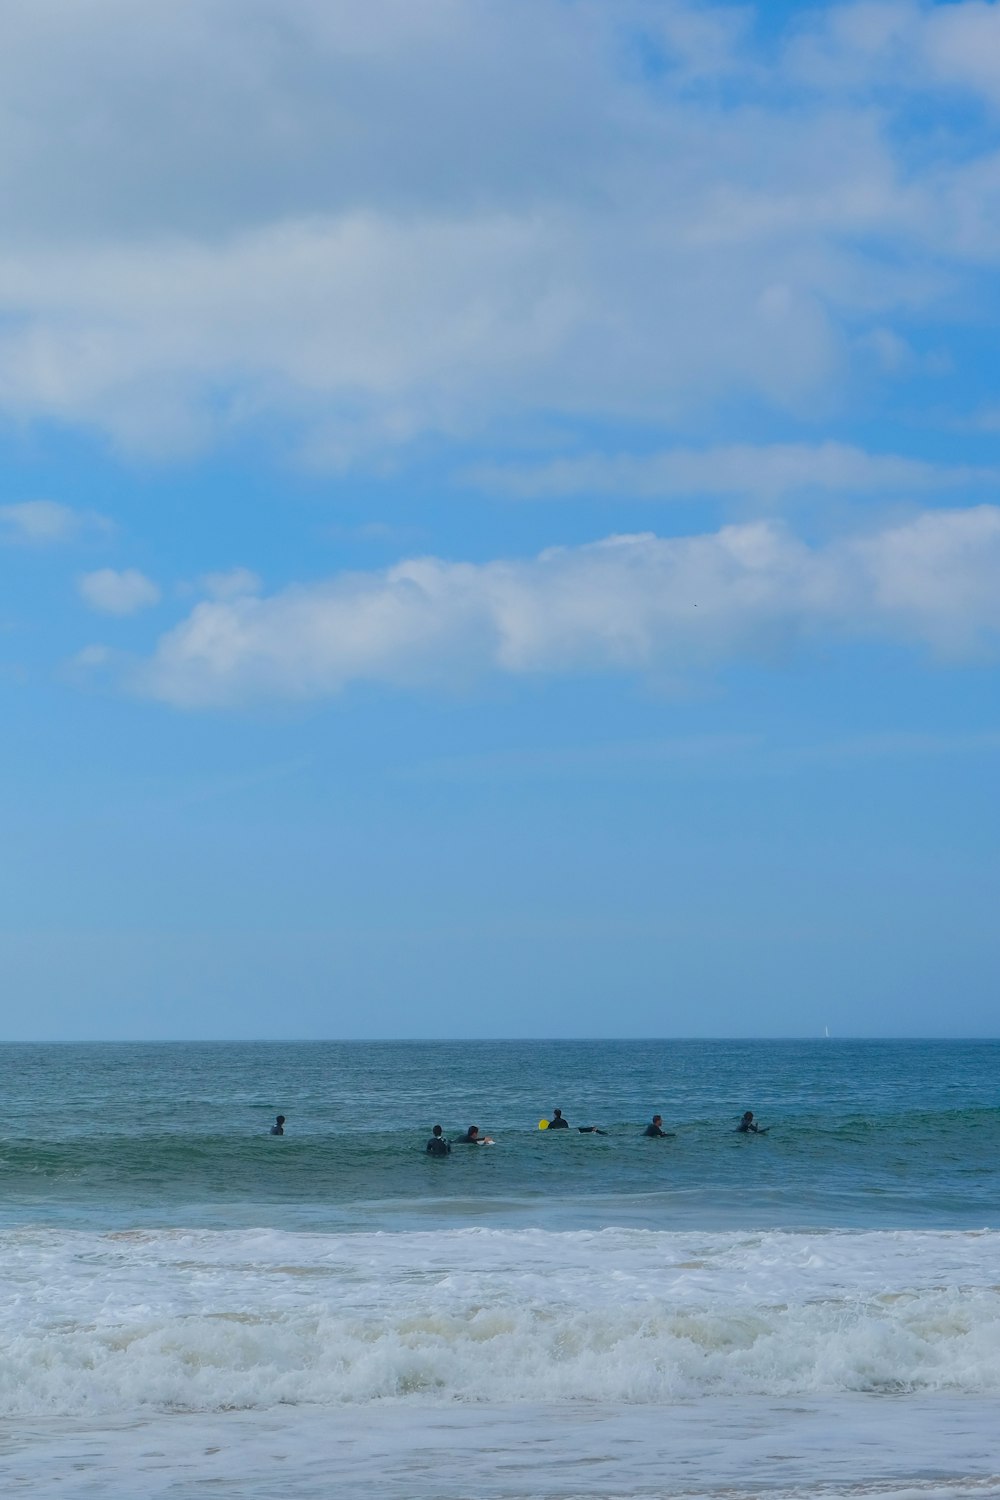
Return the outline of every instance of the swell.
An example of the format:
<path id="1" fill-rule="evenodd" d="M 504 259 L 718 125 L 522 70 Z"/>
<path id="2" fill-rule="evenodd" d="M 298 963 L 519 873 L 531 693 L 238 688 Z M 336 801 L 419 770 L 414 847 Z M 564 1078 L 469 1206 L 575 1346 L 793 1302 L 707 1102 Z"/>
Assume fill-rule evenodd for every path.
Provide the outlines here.
<path id="1" fill-rule="evenodd" d="M 857 1223 L 861 1214 L 905 1214 L 907 1222 L 993 1224 L 1000 1195 L 1000 1109 L 978 1107 L 925 1113 L 910 1107 L 889 1119 L 859 1112 L 828 1119 L 775 1120 L 768 1136 L 747 1138 L 716 1121 L 667 1121 L 677 1134 L 670 1141 L 646 1141 L 635 1122 L 610 1123 L 604 1137 L 500 1127 L 497 1148 L 483 1151 L 457 1146 L 446 1161 L 427 1160 L 422 1131 L 359 1130 L 271 1139 L 267 1134 L 98 1132 L 60 1139 L 8 1139 L 0 1145 L 0 1199 L 11 1208 L 44 1204 L 51 1212 L 83 1203 L 125 1211 L 130 1202 L 143 1204 L 368 1202 L 399 1206 L 401 1213 L 437 1200 L 489 1203 L 681 1199 L 713 1205 L 744 1202 L 751 1214 L 770 1205 L 768 1223 L 784 1212 L 787 1222 Z"/>

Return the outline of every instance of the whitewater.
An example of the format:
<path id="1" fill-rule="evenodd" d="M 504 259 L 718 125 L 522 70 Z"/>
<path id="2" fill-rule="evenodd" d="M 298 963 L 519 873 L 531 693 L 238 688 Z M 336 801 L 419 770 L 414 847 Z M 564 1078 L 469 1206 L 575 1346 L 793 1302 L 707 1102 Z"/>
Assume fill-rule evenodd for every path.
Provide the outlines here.
<path id="1" fill-rule="evenodd" d="M 954 1497 L 1000 1493 L 1000 1229 L 996 1228 L 1000 1114 L 989 1102 L 1000 1050 L 995 1044 L 799 1044 L 563 1043 L 452 1047 L 64 1049 L 0 1049 L 22 1134 L 0 1146 L 0 1478 L 4 1492 L 41 1496 L 387 1496 L 565 1500 L 581 1497 Z M 422 1142 L 439 1111 L 462 1121 L 485 1083 L 497 1147 L 428 1162 Z M 586 1099 L 610 1135 L 549 1140 L 536 1124 L 553 1073 L 567 1112 L 601 1057 L 602 1087 Z M 748 1142 L 732 1130 L 748 1092 L 751 1078 L 774 1133 Z M 671 1111 L 672 1141 L 646 1142 L 641 1132 L 644 1102 Z M 435 1106 L 406 1130 L 385 1112 L 389 1079 L 394 1112 L 408 1115 L 425 1087 Z M 293 1135 L 271 1140 L 266 1124 L 285 1105 Z M 817 1164 L 817 1128 L 829 1163 L 827 1190 Z M 729 1116 L 716 1102 L 733 1078 Z"/>

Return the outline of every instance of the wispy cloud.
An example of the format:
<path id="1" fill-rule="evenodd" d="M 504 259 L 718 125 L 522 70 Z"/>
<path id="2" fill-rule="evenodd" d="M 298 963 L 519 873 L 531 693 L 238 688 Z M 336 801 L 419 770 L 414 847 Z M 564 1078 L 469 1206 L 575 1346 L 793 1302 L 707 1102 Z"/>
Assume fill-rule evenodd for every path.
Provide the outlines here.
<path id="1" fill-rule="evenodd" d="M 488 674 L 699 674 L 733 659 L 771 660 L 824 638 L 896 639 L 954 659 L 996 650 L 1000 633 L 1000 507 L 922 513 L 904 524 L 811 547 L 776 522 L 758 522 L 691 537 L 664 538 L 651 534 L 611 537 L 591 545 L 551 549 L 530 560 L 467 564 L 420 557 L 379 572 L 339 575 L 323 583 L 291 587 L 271 596 L 202 603 L 161 639 L 153 657 L 131 679 L 136 690 L 179 706 L 208 707 L 271 699 L 315 698 L 337 693 L 353 681 L 371 681 L 448 691 Z"/>
<path id="2" fill-rule="evenodd" d="M 1000 729 L 959 734 L 901 730 L 860 736 L 817 744 L 783 748 L 780 752 L 781 764 L 786 767 L 799 763 L 850 763 L 869 760 L 980 756 L 993 756 L 1000 753 Z"/>
<path id="3" fill-rule="evenodd" d="M 694 770 L 718 771 L 761 751 L 763 742 L 760 734 L 722 734 L 606 742 L 587 745 L 537 747 L 435 758 L 408 764 L 398 775 L 404 780 L 454 780 L 540 779 L 578 776 L 583 778 L 654 773 L 659 768 L 668 774 Z"/>
<path id="4" fill-rule="evenodd" d="M 872 454 L 846 443 L 828 442 L 817 444 L 730 445 L 703 449 L 678 448 L 649 454 L 608 456 L 594 453 L 534 465 L 480 465 L 465 476 L 468 481 L 488 490 L 521 498 L 553 498 L 596 493 L 621 498 L 668 499 L 711 496 L 771 503 L 818 494 L 842 496 L 897 494 L 1000 486 L 1000 468 L 934 464 L 892 454 Z"/>
<path id="5" fill-rule="evenodd" d="M 46 500 L 33 500 L 0 506 L 0 541 L 37 546 L 57 545 L 74 541 L 88 534 L 107 534 L 114 528 L 110 520 L 92 511 L 79 511 L 60 503 Z"/>
<path id="6" fill-rule="evenodd" d="M 244 567 L 239 566 L 226 570 L 212 572 L 202 575 L 197 584 L 199 590 L 211 598 L 221 600 L 233 599 L 248 595 L 255 595 L 261 592 L 262 583 L 258 575 Z"/>
<path id="7" fill-rule="evenodd" d="M 159 602 L 162 593 L 155 583 L 136 569 L 117 570 L 105 568 L 82 575 L 78 582 L 80 595 L 89 606 L 97 612 L 119 616 L 128 616 Z"/>
<path id="8" fill-rule="evenodd" d="M 989 756 L 1000 756 L 1000 729 L 958 734 L 905 730 L 802 743 L 777 740 L 759 733 L 734 733 L 607 741 L 585 745 L 532 746 L 501 751 L 432 758 L 409 763 L 397 773 L 402 780 L 477 780 L 596 779 L 661 774 L 673 778 L 680 776 L 736 777 L 786 775 L 794 769 L 816 765 L 847 766 L 867 761 Z"/>

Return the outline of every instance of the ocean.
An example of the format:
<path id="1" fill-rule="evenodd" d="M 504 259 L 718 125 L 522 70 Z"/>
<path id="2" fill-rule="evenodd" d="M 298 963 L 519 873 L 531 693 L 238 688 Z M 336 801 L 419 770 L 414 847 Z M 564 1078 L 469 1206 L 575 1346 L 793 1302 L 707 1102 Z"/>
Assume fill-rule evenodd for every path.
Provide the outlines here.
<path id="1" fill-rule="evenodd" d="M 875 1496 L 908 1500 L 1000 1494 L 1000 1043 L 827 1040 L 781 1042 L 630 1041 L 9 1045 L 0 1047 L 0 1277 L 0 1495 L 273 1499 L 378 1496 L 380 1500 L 683 1500 L 696 1496 L 765 1500 Z M 423 1144 L 438 1121 L 452 1139 L 474 1122 L 496 1142 L 430 1159 Z M 743 1110 L 752 1108 L 767 1135 L 736 1134 Z M 643 1137 L 652 1113 L 662 1113 L 669 1140 Z M 558 1106 L 574 1129 L 538 1130 Z M 278 1112 L 288 1117 L 283 1138 L 268 1134 Z"/>

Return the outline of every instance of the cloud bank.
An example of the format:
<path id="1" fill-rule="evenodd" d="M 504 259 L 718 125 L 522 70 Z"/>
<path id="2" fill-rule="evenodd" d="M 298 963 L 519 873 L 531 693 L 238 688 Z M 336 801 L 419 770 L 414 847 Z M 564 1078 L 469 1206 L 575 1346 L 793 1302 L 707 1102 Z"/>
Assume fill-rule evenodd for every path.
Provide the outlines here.
<path id="1" fill-rule="evenodd" d="M 0 414 L 92 427 L 123 447 L 173 456 L 269 421 L 288 425 L 313 461 L 338 465 L 432 434 L 470 439 L 510 431 L 513 423 L 599 418 L 673 426 L 741 399 L 793 418 L 850 398 L 851 379 L 881 348 L 886 382 L 909 347 L 896 323 L 939 328 L 942 318 L 965 316 L 954 288 L 990 271 L 1000 244 L 1000 163 L 989 131 L 975 137 L 938 128 L 955 101 L 989 112 L 997 107 L 996 9 L 971 0 L 941 8 L 894 0 L 806 12 L 776 41 L 757 37 L 753 11 L 664 0 L 298 0 L 215 0 L 169 8 L 145 0 L 4 4 L 5 45 L 0 60 L 0 192 L 11 209 L 0 228 Z"/>
<path id="2" fill-rule="evenodd" d="M 772 520 L 690 537 L 614 536 L 586 546 L 553 548 L 529 560 L 470 564 L 429 557 L 409 560 L 383 571 L 348 574 L 270 594 L 204 601 L 161 639 L 152 657 L 132 671 L 133 690 L 182 708 L 228 707 L 262 701 L 308 699 L 336 694 L 355 681 L 450 691 L 495 673 L 511 676 L 618 673 L 677 679 L 737 660 L 772 661 L 822 639 L 892 640 L 925 648 L 945 660 L 993 653 L 1000 644 L 1000 507 L 982 506 L 963 510 L 927 512 L 893 527 L 812 547 Z"/>

